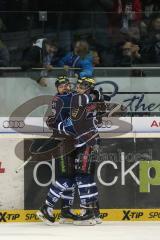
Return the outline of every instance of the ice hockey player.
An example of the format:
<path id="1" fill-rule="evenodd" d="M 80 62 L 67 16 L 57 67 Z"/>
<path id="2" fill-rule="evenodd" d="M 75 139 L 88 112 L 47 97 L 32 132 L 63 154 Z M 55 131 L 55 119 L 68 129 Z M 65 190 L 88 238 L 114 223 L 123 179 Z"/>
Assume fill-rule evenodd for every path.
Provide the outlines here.
<path id="1" fill-rule="evenodd" d="M 46 200 L 44 204 L 37 213 L 38 217 L 48 224 L 51 224 L 55 222 L 55 218 L 53 214 L 53 209 L 55 204 L 59 199 L 63 197 L 63 191 L 67 189 L 72 189 L 74 186 L 74 173 L 75 169 L 74 164 L 74 157 L 72 157 L 68 158 L 68 154 L 66 157 L 62 154 L 60 158 L 56 159 L 56 167 L 58 170 L 58 176 L 56 176 L 56 183 L 52 184 L 48 193 Z M 64 76 L 62 76 L 57 78 L 55 85 L 57 89 L 57 94 L 53 97 L 52 108 L 53 113 L 52 115 L 48 117 L 47 124 L 49 128 L 54 129 L 58 129 L 60 133 L 60 131 L 59 126 L 62 121 L 69 118 L 70 106 L 70 102 L 73 94 L 71 92 L 70 83 L 68 78 Z M 77 218 L 74 214 L 70 213 L 70 218 L 75 219 Z M 63 149 L 64 142 L 62 142 L 61 146 Z M 65 128 L 63 128 L 63 131 L 65 131 Z M 63 211 L 63 214 L 65 214 L 65 211 Z"/>
<path id="2" fill-rule="evenodd" d="M 78 149 L 78 153 L 76 157 L 76 163 L 75 167 L 77 168 L 77 175 L 79 171 L 82 171 L 84 162 L 83 160 L 86 156 L 86 161 L 88 161 L 88 167 L 91 169 L 86 169 L 83 173 L 84 175 L 89 174 L 91 174 L 90 179 L 90 184 L 91 188 L 93 186 L 95 191 L 91 194 L 96 194 L 98 193 L 94 179 L 96 161 L 97 159 L 97 144 L 95 149 L 94 150 L 94 146 L 88 148 L 89 152 L 85 156 L 85 152 L 86 148 L 85 147 L 81 148 Z M 79 94 L 85 94 L 85 98 L 88 96 L 90 102 L 98 102 L 102 101 L 101 93 L 94 89 L 95 79 L 85 77 L 81 79 L 78 79 L 76 87 L 76 92 Z M 68 211 L 72 208 L 73 202 L 73 198 L 75 191 L 74 187 L 72 190 L 68 190 L 63 193 L 62 204 L 61 212 L 63 213 L 63 209 L 68 209 Z M 88 221 L 89 216 L 88 211 L 86 211 L 86 206 L 84 206 L 84 199 L 81 199 L 83 195 L 83 186 L 81 186 L 80 190 L 79 188 L 79 193 L 81 201 L 81 208 L 85 208 L 86 214 L 82 217 L 81 218 L 81 224 L 83 225 L 88 224 Z M 98 195 L 97 194 L 97 198 L 93 205 L 94 216 L 93 217 L 96 221 L 97 224 L 102 223 L 102 220 L 100 219 L 100 215 L 98 199 Z M 67 223 L 71 222 L 71 219 L 67 218 L 67 215 L 65 218 L 63 214 L 61 216 L 60 223 Z M 80 224 L 80 220 L 76 223 Z M 70 197 L 72 198 L 70 201 L 69 198 Z M 84 219 L 87 220 L 87 221 L 83 221 Z M 76 95 L 75 98 L 77 98 Z M 85 184 L 84 187 L 85 189 Z"/>
<path id="3" fill-rule="evenodd" d="M 98 133 L 93 123 L 93 118 L 86 119 L 86 110 L 81 114 L 81 110 L 86 106 L 89 101 L 90 97 L 88 93 L 82 94 L 76 94 L 70 93 L 69 81 L 64 77 L 57 79 L 56 84 L 59 93 L 54 97 L 52 106 L 54 115 L 49 119 L 48 124 L 54 128 L 58 129 L 60 133 L 69 134 L 77 140 L 76 148 L 77 146 L 78 153 L 76 149 L 76 155 L 78 154 L 79 158 L 79 164 L 75 173 L 75 156 L 71 157 L 72 154 L 65 156 L 61 156 L 59 161 L 57 161 L 60 165 L 62 171 L 54 184 L 52 184 L 48 193 L 45 203 L 37 214 L 41 219 L 49 223 L 53 223 L 55 219 L 53 215 L 53 209 L 56 202 L 62 197 L 65 191 L 74 188 L 75 180 L 78 187 L 81 203 L 81 207 L 86 210 L 83 216 L 78 217 L 70 212 L 71 218 L 75 220 L 77 224 L 79 221 L 90 220 L 89 225 L 97 224 L 95 223 L 97 222 L 93 219 L 95 214 L 93 209 L 94 209 L 97 201 L 98 195 L 97 189 L 95 183 L 93 183 L 93 175 L 88 170 L 92 171 L 90 164 L 91 159 L 90 158 L 93 148 L 97 141 Z M 82 115 L 79 121 L 73 119 L 75 116 L 75 109 L 78 114 Z M 69 108 L 74 110 L 70 114 Z M 83 123 L 84 123 L 83 128 L 79 126 Z M 64 215 L 65 209 L 62 210 L 62 214 Z M 73 114 L 74 115 L 72 119 L 69 117 Z M 75 154 L 75 151 L 72 152 Z M 67 211 L 70 209 L 65 210 Z"/>

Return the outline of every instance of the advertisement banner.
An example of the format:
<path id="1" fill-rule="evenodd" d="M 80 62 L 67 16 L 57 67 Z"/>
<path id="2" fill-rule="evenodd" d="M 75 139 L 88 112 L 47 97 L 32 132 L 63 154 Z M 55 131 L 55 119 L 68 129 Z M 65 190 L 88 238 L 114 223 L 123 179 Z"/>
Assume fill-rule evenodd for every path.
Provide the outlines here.
<path id="1" fill-rule="evenodd" d="M 0 132 L 1 134 L 6 133 L 39 133 L 43 133 L 44 119 L 40 117 L 25 117 L 27 118 L 19 117 L 10 117 L 12 118 L 6 117 L 0 117 Z"/>
<path id="2" fill-rule="evenodd" d="M 99 84 L 101 81 L 101 85 L 97 85 L 97 89 L 100 86 L 103 90 L 106 94 L 107 93 L 111 94 L 112 98 L 112 102 L 117 102 L 122 104 L 127 107 L 127 112 L 138 113 L 152 113 L 156 112 L 158 113 L 160 109 L 159 92 L 160 92 L 159 85 L 159 77 L 149 77 L 145 76 L 147 77 L 96 77 L 96 82 Z"/>
<path id="3" fill-rule="evenodd" d="M 149 138 L 149 134 L 147 138 L 140 138 L 134 139 L 130 138 L 116 139 L 103 139 L 102 144 L 99 161 L 97 169 L 97 180 L 99 192 L 101 192 L 100 199 L 100 206 L 103 208 L 159 208 L 160 197 L 159 193 L 160 185 L 160 154 L 159 150 L 160 138 Z"/>
<path id="4" fill-rule="evenodd" d="M 160 221 L 160 209 L 101 209 L 100 212 L 100 218 L 104 221 Z M 17 222 L 41 222 L 41 221 L 37 216 L 36 214 L 37 210 L 7 210 L 5 211 L 0 211 L 0 223 Z M 54 209 L 53 214 L 55 216 L 55 220 L 57 223 L 60 219 L 60 210 L 55 210 Z M 80 210 L 76 209 L 74 211 L 75 214 L 80 214 Z"/>
<path id="5" fill-rule="evenodd" d="M 160 151 L 159 153 L 160 138 L 140 138 L 136 139 L 130 138 L 116 138 L 114 139 L 102 139 L 102 143 L 100 149 L 99 156 L 97 160 L 96 179 L 100 195 L 100 207 L 105 209 L 108 208 L 114 209 L 121 208 L 159 208 L 160 196 L 159 192 L 160 186 Z M 40 157 L 37 153 L 37 161 L 36 158 L 27 165 L 24 170 L 24 186 L 25 198 L 24 205 L 25 209 L 37 209 L 45 199 L 50 183 L 53 182 L 56 174 L 55 170 L 56 168 L 56 161 L 44 155 L 41 160 Z M 28 152 L 28 141 L 26 138 L 25 143 L 25 152 Z M 80 205 L 76 199 L 74 207 L 78 207 Z M 32 202 L 30 200 L 32 195 Z"/>
<path id="6" fill-rule="evenodd" d="M 160 118 L 158 117 L 144 117 L 146 118 L 138 117 L 133 117 L 132 120 L 132 132 L 141 133 L 159 133 L 160 131 Z"/>
<path id="7" fill-rule="evenodd" d="M 159 133 L 160 131 L 160 117 L 107 117 L 102 117 L 102 123 L 97 126 L 98 131 L 101 133 L 105 132 L 108 133 Z M 19 133 L 23 134 L 23 133 L 34 134 L 38 135 L 43 136 L 43 133 L 47 133 L 52 134 L 53 130 L 51 130 L 47 127 L 46 122 L 46 118 L 38 117 L 28 117 L 24 119 L 19 117 L 13 118 L 6 118 L 2 117 L 4 118 L 0 118 L 0 133 L 13 133 L 17 134 Z"/>

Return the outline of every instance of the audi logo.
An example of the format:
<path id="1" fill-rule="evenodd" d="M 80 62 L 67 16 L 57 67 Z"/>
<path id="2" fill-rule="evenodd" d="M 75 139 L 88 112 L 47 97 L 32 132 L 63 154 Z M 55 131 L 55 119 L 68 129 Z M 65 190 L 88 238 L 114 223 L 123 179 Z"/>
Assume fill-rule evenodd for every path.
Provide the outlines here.
<path id="1" fill-rule="evenodd" d="M 3 122 L 3 127 L 6 128 L 14 128 L 12 129 L 16 128 L 14 129 L 20 128 L 24 128 L 25 126 L 25 125 L 24 121 L 20 120 L 19 121 L 17 120 L 7 120 Z"/>
<path id="2" fill-rule="evenodd" d="M 112 126 L 112 122 L 109 120 L 102 120 L 102 122 L 96 126 L 99 128 L 111 128 Z"/>
<path id="3" fill-rule="evenodd" d="M 102 128 L 111 128 L 112 126 L 112 122 L 109 120 L 103 120 L 102 123 Z"/>

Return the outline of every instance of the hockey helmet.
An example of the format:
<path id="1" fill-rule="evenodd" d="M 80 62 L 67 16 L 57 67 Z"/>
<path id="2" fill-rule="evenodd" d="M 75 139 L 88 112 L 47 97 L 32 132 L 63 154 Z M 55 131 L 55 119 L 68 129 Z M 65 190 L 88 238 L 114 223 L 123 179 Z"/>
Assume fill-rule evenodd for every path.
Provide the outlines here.
<path id="1" fill-rule="evenodd" d="M 61 76 L 57 77 L 55 84 L 55 85 L 57 89 L 59 85 L 63 84 L 67 83 L 65 84 L 69 83 L 68 84 L 70 83 L 69 79 L 65 76 Z"/>

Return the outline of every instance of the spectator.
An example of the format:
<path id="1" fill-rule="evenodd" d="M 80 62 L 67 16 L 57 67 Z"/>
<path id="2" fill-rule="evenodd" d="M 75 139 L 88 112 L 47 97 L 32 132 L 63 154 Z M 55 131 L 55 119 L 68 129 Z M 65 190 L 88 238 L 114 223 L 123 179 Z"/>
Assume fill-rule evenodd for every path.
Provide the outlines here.
<path id="1" fill-rule="evenodd" d="M 113 39 L 105 39 L 105 43 L 104 45 L 99 42 L 99 38 L 96 38 L 96 36 L 93 37 L 91 34 L 88 34 L 87 39 L 88 44 L 89 42 L 90 49 L 90 53 L 92 53 L 93 61 L 93 66 L 96 67 L 113 66 L 112 62 L 113 56 L 112 45 Z"/>
<path id="2" fill-rule="evenodd" d="M 126 41 L 120 44 L 119 52 L 118 56 L 116 53 L 115 60 L 115 66 L 128 67 L 129 67 L 136 64 L 140 64 L 141 62 L 141 56 L 139 52 L 140 49 L 138 45 L 135 44 L 130 41 Z"/>
<path id="3" fill-rule="evenodd" d="M 93 58 L 89 52 L 89 47 L 87 42 L 83 40 L 80 40 L 75 43 L 74 50 L 73 52 L 69 52 L 65 57 L 63 57 L 59 63 L 59 67 L 60 66 L 64 67 L 67 72 L 68 70 L 70 75 L 73 73 L 74 73 L 78 74 L 80 78 L 87 76 L 90 77 L 93 75 Z M 74 68 L 80 68 L 80 70 L 73 71 L 69 71 L 70 66 L 71 67 Z"/>
<path id="4" fill-rule="evenodd" d="M 6 27 L 1 17 L 0 20 L 0 33 L 4 31 L 6 31 Z"/>
<path id="5" fill-rule="evenodd" d="M 48 70 L 52 70 L 53 68 L 52 63 L 55 56 L 57 57 L 56 54 L 58 50 L 57 44 L 55 41 L 47 39 L 38 39 L 38 40 L 34 42 L 32 46 L 25 55 L 23 61 L 22 65 L 23 69 L 27 69 L 33 67 L 44 67 Z"/>
<path id="6" fill-rule="evenodd" d="M 154 13 L 155 12 L 156 12 L 160 11 L 160 2 L 156 0 L 143 0 L 142 3 L 143 17 L 145 21 L 150 20 Z"/>
<path id="7" fill-rule="evenodd" d="M 156 63 L 160 63 L 160 16 L 158 16 L 151 21 L 151 25 L 149 31 L 150 34 L 148 39 L 144 42 L 142 50 L 142 54 L 144 59 L 145 59 L 145 63 L 155 64 Z"/>
<path id="8" fill-rule="evenodd" d="M 116 56 L 116 58 L 115 65 L 119 67 L 130 67 L 136 65 L 138 65 L 142 63 L 142 59 L 141 55 L 139 51 L 140 51 L 140 47 L 136 43 L 129 41 L 125 41 L 127 42 L 123 42 L 120 47 L 120 52 L 118 56 Z M 145 75 L 143 71 L 138 69 L 133 69 L 135 70 L 131 70 L 130 75 L 130 76 L 139 77 L 144 77 Z"/>
<path id="9" fill-rule="evenodd" d="M 10 58 L 9 52 L 7 48 L 4 43 L 0 40 L 0 67 L 8 67 L 9 66 Z"/>
<path id="10" fill-rule="evenodd" d="M 93 49 L 90 53 L 93 58 L 93 66 L 96 67 L 100 66 L 100 56 L 98 52 L 99 51 L 94 50 Z"/>
<path id="11" fill-rule="evenodd" d="M 130 27 L 128 30 L 128 34 L 127 32 L 129 38 L 132 40 L 133 40 L 140 44 L 141 42 L 141 33 L 139 27 L 135 25 L 131 26 Z"/>
<path id="12" fill-rule="evenodd" d="M 131 26 L 130 26 L 127 33 L 126 37 L 132 42 L 139 46 L 140 48 L 140 54 L 141 52 L 141 48 L 142 50 L 143 43 L 147 36 L 146 34 L 147 34 L 146 32 L 142 31 L 142 29 L 139 25 L 135 25 L 135 24 Z"/>
<path id="13" fill-rule="evenodd" d="M 142 15 L 142 7 L 141 0 L 114 0 L 114 9 L 115 13 L 117 13 L 115 17 L 118 21 L 117 23 L 121 23 L 121 27 L 122 31 L 128 31 L 129 26 L 134 23 L 138 23 L 141 21 Z"/>
<path id="14" fill-rule="evenodd" d="M 147 37 L 147 30 L 148 30 L 147 28 L 151 20 L 156 13 L 156 16 L 158 11 L 159 13 L 160 9 L 160 2 L 156 0 L 143 0 L 142 3 L 143 19 L 141 22 L 140 26 L 141 28 L 141 34 L 146 35 L 143 37 Z"/>

